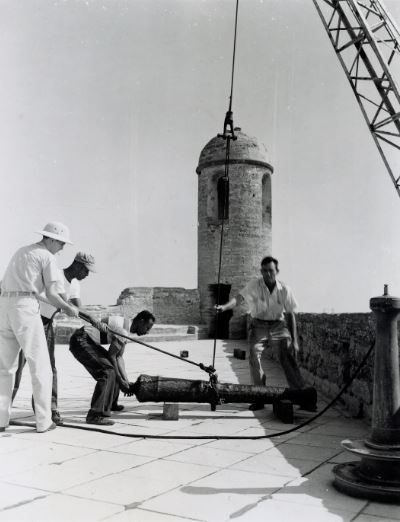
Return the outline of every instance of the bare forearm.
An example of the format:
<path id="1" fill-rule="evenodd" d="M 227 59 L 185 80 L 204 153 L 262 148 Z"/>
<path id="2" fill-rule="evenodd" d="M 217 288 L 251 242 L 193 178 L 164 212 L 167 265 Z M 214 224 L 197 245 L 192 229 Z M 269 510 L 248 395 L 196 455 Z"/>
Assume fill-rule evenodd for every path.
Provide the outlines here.
<path id="1" fill-rule="evenodd" d="M 231 298 L 228 302 L 223 305 L 220 305 L 219 310 L 222 312 L 229 310 L 231 310 L 237 306 L 237 305 L 242 303 L 244 300 L 244 298 L 239 294 L 235 297 Z"/>
<path id="2" fill-rule="evenodd" d="M 72 298 L 68 300 L 70 301 L 69 302 L 78 308 L 82 308 L 82 303 L 80 298 Z"/>
<path id="3" fill-rule="evenodd" d="M 292 340 L 296 346 L 298 342 L 297 337 L 297 327 L 295 315 L 292 311 L 291 313 L 287 313 L 287 319 L 288 327 Z"/>
<path id="4" fill-rule="evenodd" d="M 68 312 L 71 310 L 72 306 L 63 299 L 62 296 L 52 289 L 50 287 L 47 292 L 46 294 L 47 298 L 52 305 L 57 308 L 59 308 Z"/>
<path id="5" fill-rule="evenodd" d="M 120 384 L 123 379 L 120 373 L 119 364 L 118 366 L 117 358 L 112 356 L 111 355 L 110 360 L 113 366 L 118 382 L 119 382 Z"/>
<path id="6" fill-rule="evenodd" d="M 129 378 L 126 372 L 124 361 L 122 357 L 119 357 L 117 360 L 117 364 L 119 369 L 120 375 L 122 379 L 129 382 Z"/>

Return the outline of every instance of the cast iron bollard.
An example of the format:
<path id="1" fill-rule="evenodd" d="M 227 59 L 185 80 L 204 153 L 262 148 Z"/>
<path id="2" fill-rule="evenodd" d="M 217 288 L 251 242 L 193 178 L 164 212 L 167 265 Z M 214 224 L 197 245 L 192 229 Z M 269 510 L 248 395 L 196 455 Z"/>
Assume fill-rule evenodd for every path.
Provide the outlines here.
<path id="1" fill-rule="evenodd" d="M 341 491 L 351 495 L 376 500 L 395 502 L 400 502 L 400 387 L 398 333 L 397 324 L 400 312 L 400 298 L 389 296 L 385 284 L 384 295 L 370 299 L 370 306 L 376 317 L 376 332 L 372 419 L 372 427 L 370 437 L 364 441 L 356 441 L 344 440 L 341 445 L 347 450 L 362 458 L 358 461 L 336 465 L 333 470 L 335 476 L 334 485 Z"/>

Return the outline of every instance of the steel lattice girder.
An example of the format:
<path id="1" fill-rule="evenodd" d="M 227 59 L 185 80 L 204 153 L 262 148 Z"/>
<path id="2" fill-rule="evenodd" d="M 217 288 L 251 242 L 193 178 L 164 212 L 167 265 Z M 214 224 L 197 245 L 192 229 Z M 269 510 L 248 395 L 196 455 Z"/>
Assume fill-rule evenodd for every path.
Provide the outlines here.
<path id="1" fill-rule="evenodd" d="M 398 194 L 400 197 L 400 176 L 398 172 L 398 150 L 400 150 L 400 94 L 394 78 L 400 74 L 400 33 L 395 23 L 380 0 L 313 0 L 328 35 L 352 88 L 376 145 L 380 153 Z"/>

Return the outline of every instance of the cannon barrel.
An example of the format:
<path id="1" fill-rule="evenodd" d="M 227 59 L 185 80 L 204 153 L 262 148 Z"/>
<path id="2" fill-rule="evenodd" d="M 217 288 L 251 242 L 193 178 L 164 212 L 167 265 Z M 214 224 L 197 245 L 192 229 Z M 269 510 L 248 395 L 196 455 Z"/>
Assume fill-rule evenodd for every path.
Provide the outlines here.
<path id="1" fill-rule="evenodd" d="M 294 389 L 281 387 L 258 386 L 227 383 L 211 383 L 206 381 L 144 375 L 140 375 L 134 384 L 133 390 L 139 402 L 155 402 L 204 403 L 215 404 L 220 402 L 225 403 L 258 403 L 270 404 L 283 400 L 289 400 L 293 403 L 309 409 L 315 408 L 317 401 L 317 394 L 315 388 Z"/>

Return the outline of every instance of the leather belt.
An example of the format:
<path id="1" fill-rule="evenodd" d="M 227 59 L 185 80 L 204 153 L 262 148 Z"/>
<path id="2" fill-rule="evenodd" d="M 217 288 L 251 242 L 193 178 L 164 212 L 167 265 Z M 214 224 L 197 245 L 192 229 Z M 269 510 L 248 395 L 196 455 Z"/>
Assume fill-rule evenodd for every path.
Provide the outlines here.
<path id="1" fill-rule="evenodd" d="M 38 295 L 34 292 L 20 291 L 1 291 L 0 297 L 13 297 L 32 296 L 36 296 Z"/>

